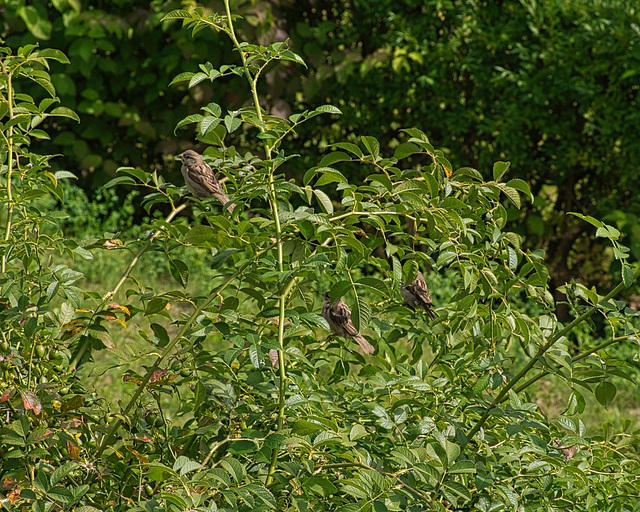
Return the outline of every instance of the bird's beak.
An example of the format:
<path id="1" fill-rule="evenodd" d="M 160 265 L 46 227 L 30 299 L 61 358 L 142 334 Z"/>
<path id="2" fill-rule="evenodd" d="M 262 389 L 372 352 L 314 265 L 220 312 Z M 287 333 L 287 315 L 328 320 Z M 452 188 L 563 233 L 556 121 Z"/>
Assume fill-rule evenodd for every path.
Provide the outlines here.
<path id="1" fill-rule="evenodd" d="M 182 161 L 184 158 L 184 153 L 182 153 L 180 154 L 175 156 L 175 159 Z"/>

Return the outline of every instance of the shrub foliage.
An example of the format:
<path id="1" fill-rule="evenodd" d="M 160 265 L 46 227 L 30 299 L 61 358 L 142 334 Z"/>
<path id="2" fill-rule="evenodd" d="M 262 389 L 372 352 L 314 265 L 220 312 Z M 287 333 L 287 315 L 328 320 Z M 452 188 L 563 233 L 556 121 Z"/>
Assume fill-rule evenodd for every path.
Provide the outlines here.
<path id="1" fill-rule="evenodd" d="M 281 118 L 260 109 L 258 92 L 265 69 L 278 61 L 305 64 L 284 42 L 263 46 L 237 40 L 228 1 L 222 14 L 206 14 L 202 9 L 171 11 L 164 19 L 181 20 L 193 33 L 213 29 L 227 35 L 236 49 L 237 62 L 180 74 L 174 81 L 195 84 L 228 75 L 247 88 L 252 105 L 208 105 L 177 123 L 176 129 L 193 128 L 209 163 L 224 182 L 236 207 L 231 214 L 214 200 L 183 199 L 180 189 L 153 173 L 127 166 L 106 187 L 134 186 L 144 190 L 147 211 L 163 208 L 169 215 L 150 221 L 146 236 L 124 242 L 107 237 L 82 243 L 65 238 L 57 226 L 61 213 L 42 215 L 36 200 L 50 194 L 64 200 L 59 182 L 71 173 L 48 171 L 49 156 L 36 155 L 31 144 L 48 135 L 36 127 L 48 115 L 76 116 L 56 103 L 55 90 L 46 71 L 49 58 L 67 62 L 62 53 L 27 45 L 14 54 L 3 47 L 1 95 L 3 229 L 0 321 L 2 325 L 0 404 L 3 507 L 38 510 L 480 510 L 633 510 L 640 488 L 640 465 L 637 433 L 603 424 L 602 432 L 588 433 L 579 417 L 589 393 L 608 406 L 617 391 L 610 377 L 625 377 L 625 363 L 609 357 L 607 346 L 636 341 L 637 315 L 615 297 L 637 277 L 616 229 L 594 218 L 576 214 L 610 244 L 622 268 L 615 287 L 605 294 L 574 283 L 565 287 L 573 320 L 563 325 L 556 319 L 543 252 L 524 249 L 522 237 L 509 230 L 507 211 L 533 198 L 526 182 L 507 178 L 509 163 L 496 162 L 488 180 L 475 168 L 455 168 L 418 128 L 405 128 L 394 154 L 385 154 L 375 137 L 353 133 L 352 142 L 338 142 L 299 180 L 284 176 L 286 163 L 299 155 L 284 152 L 283 141 L 294 137 L 299 126 L 319 116 L 339 116 L 340 110 L 328 104 Z M 120 403 L 108 403 L 90 391 L 84 368 L 108 349 L 127 353 L 128 346 L 113 346 L 117 333 L 133 326 L 145 352 L 128 351 L 139 363 L 122 376 L 129 393 Z M 112 290 L 97 293 L 82 287 L 82 274 L 56 261 L 91 257 L 94 251 L 130 250 L 131 263 Z M 421 270 L 427 279 L 444 270 L 456 276 L 458 292 L 445 302 L 435 288 L 436 319 L 402 306 L 399 289 Z M 331 336 L 319 311 L 324 290 L 350 304 L 353 323 L 376 347 L 374 356 L 363 356 L 353 341 Z M 553 373 L 571 389 L 563 415 L 547 418 L 528 393 L 530 384 Z M 164 255 L 176 285 L 162 292 L 131 278 L 131 271 L 148 249 Z M 200 278 L 177 256 L 187 248 L 202 255 L 216 272 L 208 295 L 189 294 L 189 282 Z M 576 326 L 595 328 L 596 315 L 606 327 L 598 341 L 575 352 L 571 334 Z M 262 151 L 242 153 L 227 141 L 242 125 L 261 141 Z M 15 80 L 34 80 L 51 97 L 40 102 L 14 91 Z M 518 368 L 507 355 L 507 347 L 517 347 L 526 362 Z M 363 180 L 350 179 L 344 169 L 361 165 Z"/>

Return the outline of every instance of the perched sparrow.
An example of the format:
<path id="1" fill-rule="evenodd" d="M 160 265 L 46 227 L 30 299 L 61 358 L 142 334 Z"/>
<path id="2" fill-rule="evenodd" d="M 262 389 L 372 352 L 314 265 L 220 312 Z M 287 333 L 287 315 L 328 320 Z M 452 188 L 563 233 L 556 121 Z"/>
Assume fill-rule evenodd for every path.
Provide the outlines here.
<path id="1" fill-rule="evenodd" d="M 351 313 L 350 309 L 345 302 L 340 299 L 331 304 L 329 292 L 323 293 L 324 301 L 322 311 L 322 315 L 328 323 L 333 333 L 342 337 L 354 339 L 366 354 L 373 354 L 374 348 L 363 336 L 359 334 L 351 320 Z"/>
<path id="2" fill-rule="evenodd" d="M 427 285 L 421 272 L 419 271 L 415 280 L 410 284 L 401 288 L 401 294 L 406 304 L 415 309 L 424 309 L 426 312 L 432 320 L 435 318 L 432 310 L 433 305 Z"/>
<path id="3" fill-rule="evenodd" d="M 186 184 L 190 192 L 198 199 L 202 199 L 214 197 L 224 205 L 229 202 L 229 198 L 224 192 L 214 173 L 211 168 L 198 153 L 192 150 L 187 150 L 176 157 L 182 161 L 181 171 Z M 232 203 L 228 206 L 228 210 L 232 212 L 236 205 Z"/>

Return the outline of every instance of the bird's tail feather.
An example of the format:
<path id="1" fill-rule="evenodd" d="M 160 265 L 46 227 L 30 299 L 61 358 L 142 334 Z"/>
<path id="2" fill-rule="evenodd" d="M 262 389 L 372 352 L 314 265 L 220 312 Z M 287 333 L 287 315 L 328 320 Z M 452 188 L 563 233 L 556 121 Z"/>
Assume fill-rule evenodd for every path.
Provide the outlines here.
<path id="1" fill-rule="evenodd" d="M 375 349 L 362 335 L 358 334 L 358 335 L 354 336 L 354 339 L 359 345 L 366 354 L 370 355 L 374 353 Z"/>

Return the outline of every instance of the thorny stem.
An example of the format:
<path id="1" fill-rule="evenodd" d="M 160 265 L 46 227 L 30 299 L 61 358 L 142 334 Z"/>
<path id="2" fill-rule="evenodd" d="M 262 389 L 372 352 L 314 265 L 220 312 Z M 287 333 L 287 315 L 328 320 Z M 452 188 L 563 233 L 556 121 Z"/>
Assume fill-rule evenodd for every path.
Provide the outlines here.
<path id="1" fill-rule="evenodd" d="M 576 318 L 565 327 L 551 336 L 548 342 L 543 345 L 539 348 L 537 356 L 532 358 L 507 384 L 500 392 L 488 407 L 480 418 L 467 434 L 465 444 L 466 445 L 483 426 L 491 414 L 493 409 L 499 405 L 507 396 L 509 392 L 533 367 L 538 361 L 541 356 L 545 353 L 560 339 L 568 333 L 575 327 L 590 317 L 600 309 L 596 304 Z M 615 286 L 600 302 L 605 302 L 620 293 L 625 287 L 624 281 Z M 640 274 L 640 266 L 634 272 L 634 281 Z"/>
<path id="2" fill-rule="evenodd" d="M 149 369 L 123 411 L 121 417 L 126 417 L 145 389 L 154 372 L 158 369 L 160 365 L 171 353 L 176 345 L 199 315 L 230 283 L 258 258 L 274 246 L 269 246 L 259 252 L 243 264 L 207 297 L 203 303 L 199 305 L 189 317 L 179 331 L 167 345 L 163 351 L 157 358 L 153 365 Z M 123 421 L 119 418 L 112 422 L 106 435 L 101 443 L 97 453 L 97 458 L 99 458 L 104 450 L 111 442 L 117 430 L 121 425 Z"/>
<path id="3" fill-rule="evenodd" d="M 278 300 L 279 306 L 278 345 L 279 376 L 280 380 L 279 389 L 279 402 L 277 422 L 277 430 L 281 431 L 284 424 L 284 409 L 286 386 L 286 370 L 284 358 L 284 332 L 286 299 L 293 285 L 293 280 L 281 290 Z M 257 90 L 258 73 L 253 77 L 247 65 L 244 51 L 236 37 L 230 12 L 229 0 L 224 0 L 229 35 L 239 54 L 244 70 L 244 74 L 249 84 L 257 117 L 260 122 L 259 129 L 262 134 L 265 130 Z M 275 167 L 271 167 L 269 175 L 268 193 L 275 224 L 275 237 L 277 250 L 278 268 L 280 272 L 284 272 L 284 262 L 282 242 L 282 232 L 274 180 Z M 277 459 L 278 451 L 274 450 L 273 455 L 266 482 L 268 486 L 273 479 Z M 266 140 L 264 144 L 266 161 L 271 160 L 271 148 Z"/>
<path id="4" fill-rule="evenodd" d="M 87 325 L 91 325 L 93 320 L 104 308 L 107 303 L 116 295 L 120 288 L 126 281 L 142 255 L 146 252 L 154 240 L 161 234 L 162 230 L 157 229 L 145 244 L 140 248 L 131 261 L 121 277 L 112 290 L 106 293 L 103 297 L 101 302 L 95 309 Z M 78 349 L 70 364 L 70 369 L 74 370 L 81 360 L 89 346 L 90 338 L 86 335 L 87 327 L 83 336 L 84 340 L 82 344 Z M 176 208 L 174 207 L 169 215 L 165 218 L 165 223 L 170 223 L 180 211 L 186 208 L 187 204 L 186 202 Z"/>

